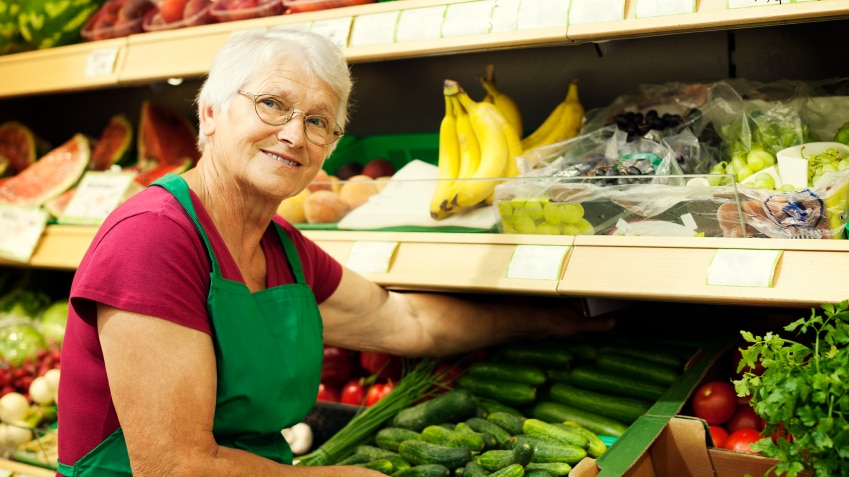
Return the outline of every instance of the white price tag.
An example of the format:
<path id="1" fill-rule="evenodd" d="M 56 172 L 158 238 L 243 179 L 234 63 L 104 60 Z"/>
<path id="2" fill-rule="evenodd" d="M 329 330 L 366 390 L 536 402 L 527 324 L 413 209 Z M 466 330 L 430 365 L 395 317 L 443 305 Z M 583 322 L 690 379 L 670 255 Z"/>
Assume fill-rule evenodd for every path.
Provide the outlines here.
<path id="1" fill-rule="evenodd" d="M 113 74 L 119 50 L 116 46 L 111 48 L 101 48 L 93 50 L 89 55 L 86 62 L 85 73 L 85 77 L 92 77 L 107 76 Z"/>
<path id="2" fill-rule="evenodd" d="M 637 18 L 644 18 L 670 15 L 694 13 L 696 8 L 696 4 L 695 0 L 637 0 L 636 9 L 635 14 Z"/>
<path id="3" fill-rule="evenodd" d="M 353 244 L 346 261 L 346 266 L 355 271 L 365 273 L 384 273 L 388 272 L 390 267 L 392 258 L 398 246 L 398 242 L 388 242 L 358 241 Z"/>
<path id="4" fill-rule="evenodd" d="M 446 5 L 439 5 L 438 6 L 419 8 L 401 11 L 398 22 L 398 27 L 396 37 L 397 42 L 403 42 L 440 39 L 442 24 L 445 17 Z"/>
<path id="5" fill-rule="evenodd" d="M 395 39 L 396 26 L 400 12 L 398 11 L 384 12 L 357 16 L 354 19 L 349 46 L 353 47 L 377 45 L 386 45 L 394 43 Z"/>
<path id="6" fill-rule="evenodd" d="M 568 21 L 569 25 L 617 21 L 624 20 L 625 16 L 625 0 L 572 0 L 569 8 Z"/>
<path id="7" fill-rule="evenodd" d="M 707 272 L 707 285 L 713 285 L 763 287 L 769 288 L 773 286 L 776 266 L 783 252 L 781 250 L 721 249 L 716 252 L 709 265 Z"/>
<path id="8" fill-rule="evenodd" d="M 730 9 L 761 6 L 774 5 L 788 4 L 792 3 L 791 0 L 728 0 L 727 6 Z"/>
<path id="9" fill-rule="evenodd" d="M 507 270 L 507 278 L 526 279 L 559 280 L 561 276 L 561 270 L 564 258 L 571 246 L 527 245 L 516 245 Z"/>
<path id="10" fill-rule="evenodd" d="M 342 48 L 347 48 L 353 17 L 343 17 L 339 18 L 333 18 L 313 21 L 310 30 L 320 34 L 330 39 L 333 43 Z"/>
<path id="11" fill-rule="evenodd" d="M 93 225 L 100 224 L 123 200 L 135 176 L 135 173 L 90 171 L 85 173 L 75 191 L 62 216 L 58 218 L 58 222 L 64 224 L 80 224 Z"/>
<path id="12" fill-rule="evenodd" d="M 522 0 L 519 8 L 517 22 L 517 30 L 527 30 L 553 27 L 566 26 L 570 0 Z"/>
<path id="13" fill-rule="evenodd" d="M 13 471 L 8 470 L 4 469 L 0 469 L 0 477 L 12 477 L 13 475 Z"/>
<path id="14" fill-rule="evenodd" d="M 491 27 L 490 29 L 492 33 L 517 31 L 518 13 L 522 0 L 495 0 L 491 15 Z"/>
<path id="15" fill-rule="evenodd" d="M 486 34 L 490 33 L 492 13 L 495 4 L 494 0 L 484 0 L 475 2 L 461 3 L 448 5 L 444 21 L 442 27 L 442 37 L 453 37 Z"/>
<path id="16" fill-rule="evenodd" d="M 0 228 L 3 232 L 0 236 L 0 257 L 22 262 L 28 262 L 46 226 L 48 214 L 45 210 L 35 207 L 25 207 L 0 204 Z"/>

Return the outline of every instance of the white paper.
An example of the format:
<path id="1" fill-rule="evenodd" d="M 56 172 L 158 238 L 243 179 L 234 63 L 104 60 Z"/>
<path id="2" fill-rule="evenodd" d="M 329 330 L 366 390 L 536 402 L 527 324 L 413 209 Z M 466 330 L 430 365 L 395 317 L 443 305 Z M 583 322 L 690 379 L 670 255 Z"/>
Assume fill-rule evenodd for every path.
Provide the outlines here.
<path id="1" fill-rule="evenodd" d="M 635 14 L 636 18 L 644 18 L 670 15 L 695 13 L 695 0 L 637 0 L 636 9 Z"/>
<path id="2" fill-rule="evenodd" d="M 330 39 L 333 43 L 342 48 L 347 47 L 353 20 L 353 17 L 342 17 L 338 18 L 332 18 L 314 21 L 309 29 Z"/>
<path id="3" fill-rule="evenodd" d="M 568 17 L 568 24 L 573 25 L 624 20 L 625 16 L 625 0 L 571 0 Z"/>
<path id="4" fill-rule="evenodd" d="M 495 0 L 484 0 L 472 2 L 455 4 L 448 5 L 442 27 L 442 37 L 453 37 L 484 34 L 490 34 L 492 13 L 494 8 Z"/>
<path id="5" fill-rule="evenodd" d="M 570 0 L 522 0 L 518 13 L 517 24 L 517 30 L 528 30 L 552 27 L 566 26 Z"/>
<path id="6" fill-rule="evenodd" d="M 58 223 L 69 224 L 86 224 L 90 225 L 99 224 L 122 202 L 135 176 L 133 173 L 121 173 L 90 171 L 84 174 L 64 212 L 58 219 Z"/>
<path id="7" fill-rule="evenodd" d="M 103 76 L 107 76 L 113 74 L 119 50 L 116 46 L 109 48 L 99 48 L 92 51 L 87 58 L 85 69 L 85 77 L 89 78 Z"/>
<path id="8" fill-rule="evenodd" d="M 561 269 L 564 258 L 570 247 L 566 245 L 523 245 L 516 246 L 507 269 L 507 278 L 516 279 L 528 279 L 559 280 L 561 276 Z"/>
<path id="9" fill-rule="evenodd" d="M 390 11 L 386 12 L 356 16 L 354 20 L 349 46 L 354 47 L 376 45 L 384 45 L 393 44 L 395 39 L 396 26 L 400 11 Z"/>
<path id="10" fill-rule="evenodd" d="M 353 244 L 346 261 L 346 266 L 355 271 L 363 273 L 387 273 L 390 267 L 392 258 L 399 242 L 363 241 L 358 241 Z"/>
<path id="11" fill-rule="evenodd" d="M 748 7 L 752 7 L 772 5 L 788 4 L 792 2 L 789 0 L 728 0 L 728 8 L 731 9 Z"/>
<path id="12" fill-rule="evenodd" d="M 40 238 L 46 226 L 48 213 L 44 210 L 36 207 L 22 207 L 10 205 L 0 204 L 0 228 L 3 232 L 0 236 L 0 256 L 14 261 L 25 262 L 29 261 Z"/>
<path id="13" fill-rule="evenodd" d="M 401 11 L 398 22 L 396 41 L 401 42 L 418 41 L 438 39 L 441 37 L 441 31 L 446 9 L 445 4 L 436 6 L 406 10 Z"/>
<path id="14" fill-rule="evenodd" d="M 715 254 L 707 270 L 707 285 L 715 285 L 761 287 L 772 287 L 776 265 L 783 251 L 779 250 L 719 249 Z"/>
<path id="15" fill-rule="evenodd" d="M 491 25 L 490 30 L 492 33 L 517 31 L 518 13 L 522 0 L 495 0 L 491 15 Z"/>

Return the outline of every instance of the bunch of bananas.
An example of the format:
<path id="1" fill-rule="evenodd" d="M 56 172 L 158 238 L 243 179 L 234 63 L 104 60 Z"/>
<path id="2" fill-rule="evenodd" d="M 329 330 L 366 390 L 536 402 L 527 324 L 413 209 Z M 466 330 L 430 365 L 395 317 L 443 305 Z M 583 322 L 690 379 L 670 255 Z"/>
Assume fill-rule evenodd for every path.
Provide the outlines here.
<path id="1" fill-rule="evenodd" d="M 461 211 L 492 203 L 495 186 L 499 181 L 493 179 L 519 176 L 519 171 L 516 160 L 522 153 L 520 132 L 512 125 L 498 107 L 498 103 L 505 104 L 505 99 L 474 101 L 456 80 L 445 80 L 443 87 L 445 114 L 440 124 L 438 164 L 438 179 L 430 207 L 431 217 L 439 221 Z M 504 96 L 496 91 L 494 98 Z"/>
<path id="2" fill-rule="evenodd" d="M 573 79 L 570 83 L 566 97 L 553 109 L 540 126 L 521 141 L 523 155 L 536 148 L 548 145 L 576 137 L 580 134 L 585 114 L 585 110 L 578 96 L 578 79 Z"/>

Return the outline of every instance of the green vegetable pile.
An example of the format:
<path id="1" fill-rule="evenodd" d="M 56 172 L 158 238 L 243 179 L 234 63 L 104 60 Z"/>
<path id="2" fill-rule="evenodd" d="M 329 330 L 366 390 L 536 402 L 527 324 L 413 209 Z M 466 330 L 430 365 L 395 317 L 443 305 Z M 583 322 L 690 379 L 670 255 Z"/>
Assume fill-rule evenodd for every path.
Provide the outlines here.
<path id="1" fill-rule="evenodd" d="M 738 366 L 738 372 L 759 362 L 765 371 L 760 375 L 748 371 L 734 383 L 739 396 L 751 396 L 751 403 L 755 410 L 766 422 L 765 437 L 752 445 L 752 449 L 779 460 L 774 469 L 778 475 L 796 476 L 803 472 L 812 471 L 815 476 L 844 475 L 849 465 L 849 346 L 849 300 L 836 305 L 828 304 L 822 305 L 823 315 L 813 309 L 809 318 L 801 318 L 785 326 L 783 330 L 799 335 L 798 340 L 785 339 L 777 333 L 769 332 L 760 337 L 744 330 L 740 333 L 751 346 L 741 350 L 743 358 Z"/>

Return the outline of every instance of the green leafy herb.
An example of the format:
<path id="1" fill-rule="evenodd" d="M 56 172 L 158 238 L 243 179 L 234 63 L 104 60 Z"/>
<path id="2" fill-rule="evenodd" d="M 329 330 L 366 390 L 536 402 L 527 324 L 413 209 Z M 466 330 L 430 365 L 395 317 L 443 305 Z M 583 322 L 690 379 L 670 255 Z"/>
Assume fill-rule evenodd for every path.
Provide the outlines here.
<path id="1" fill-rule="evenodd" d="M 761 375 L 747 372 L 734 382 L 738 396 L 751 396 L 751 403 L 755 410 L 766 422 L 763 439 L 752 445 L 752 449 L 779 460 L 773 470 L 779 475 L 794 477 L 803 472 L 812 472 L 816 476 L 843 475 L 849 466 L 849 347 L 849 300 L 836 305 L 824 304 L 822 316 L 814 308 L 809 318 L 801 318 L 784 327 L 785 331 L 797 334 L 796 340 L 786 339 L 771 331 L 757 337 L 751 332 L 741 331 L 742 336 L 751 346 L 741 350 L 743 358 L 738 367 L 739 373 L 748 365 L 752 370 L 759 361 L 765 370 Z"/>

